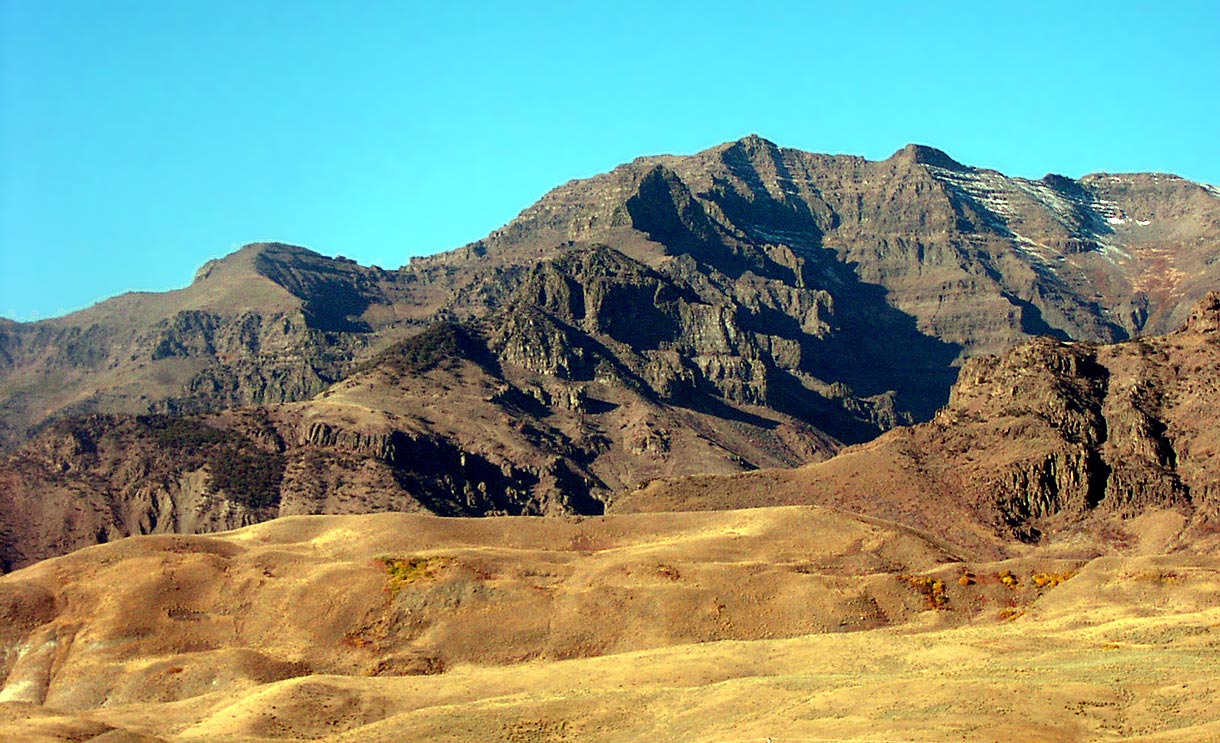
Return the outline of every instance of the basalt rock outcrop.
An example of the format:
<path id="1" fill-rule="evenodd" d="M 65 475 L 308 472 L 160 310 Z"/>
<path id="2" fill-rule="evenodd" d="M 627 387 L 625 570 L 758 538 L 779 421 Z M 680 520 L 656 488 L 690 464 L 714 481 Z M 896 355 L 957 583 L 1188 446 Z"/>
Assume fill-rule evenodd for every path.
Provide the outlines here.
<path id="1" fill-rule="evenodd" d="M 844 404 L 893 392 L 895 415 L 875 418 L 881 428 L 905 419 L 926 420 L 943 401 L 961 358 L 1003 351 L 1034 334 L 1101 343 L 1168 331 L 1182 323 L 1194 302 L 1217 284 L 1220 204 L 1216 189 L 1164 174 L 1092 175 L 1076 180 L 1054 175 L 1035 181 L 962 165 L 940 151 L 911 144 L 883 162 L 800 152 L 752 136 L 692 155 L 643 157 L 608 173 L 562 185 L 482 241 L 390 271 L 279 244 L 255 244 L 202 268 L 190 288 L 162 294 L 128 294 L 60 319 L 0 325 L 0 445 L 12 448 L 48 417 L 95 412 L 208 412 L 243 404 L 308 399 L 385 346 L 435 321 L 480 319 L 504 309 L 545 259 L 557 259 L 560 273 L 572 250 L 606 244 L 720 312 L 740 331 L 782 339 L 762 342 L 778 364 L 837 386 Z M 731 379 L 762 372 L 705 360 L 707 373 Z M 613 335 L 632 324 L 626 315 L 604 326 Z"/>
<path id="2" fill-rule="evenodd" d="M 1056 516 L 1079 516 L 1095 510 L 1134 514 L 1152 508 L 1178 508 L 1207 520 L 1214 517 L 1220 462 L 1215 455 L 1208 410 L 1220 388 L 1220 349 L 1214 332 L 1220 313 L 1220 294 L 1209 294 L 1179 330 L 1162 337 L 1146 337 L 1106 347 L 1041 339 L 1014 350 L 1000 359 L 981 359 L 967 363 L 948 407 L 937 417 L 946 428 L 967 423 L 955 437 L 979 432 L 969 421 L 986 421 L 1014 455 L 1030 432 L 1037 431 L 1025 456 L 1013 456 L 980 488 L 991 498 L 1000 520 L 1022 536 L 1035 537 L 1041 520 L 1054 524 Z M 996 442 L 996 436 L 978 435 L 980 449 Z"/>
<path id="3" fill-rule="evenodd" d="M 1220 438 L 1214 426 L 1214 401 L 1220 392 L 1220 292 L 1206 296 L 1181 328 L 1169 334 L 1105 345 L 1037 338 L 999 357 L 979 357 L 966 362 L 947 405 L 928 423 L 892 431 L 870 443 L 850 448 L 827 462 L 789 471 L 758 472 L 732 477 L 659 480 L 618 500 L 614 508 L 624 511 L 724 508 L 783 503 L 822 503 L 895 519 L 931 530 L 979 525 L 978 541 L 1065 539 L 1091 519 L 1113 516 L 1121 520 L 1152 511 L 1177 511 L 1188 523 L 1183 539 L 1208 538 L 1220 525 Z"/>
<path id="4" fill-rule="evenodd" d="M 1192 304 L 1220 282 L 1220 199 L 1213 188 L 1158 173 L 1027 180 L 967 166 L 934 149 L 909 145 L 885 161 L 799 152 L 753 136 L 690 156 L 646 156 L 599 176 L 562 185 L 481 241 L 389 271 L 280 244 L 255 244 L 203 267 L 190 287 L 170 293 L 125 295 L 62 318 L 29 324 L 0 323 L 0 427 L 9 545 L 35 524 L 57 524 L 36 548 L 10 548 L 13 564 L 72 545 L 128 533 L 219 528 L 279 514 L 421 508 L 446 514 L 600 512 L 616 495 L 660 478 L 814 463 L 903 424 L 932 420 L 961 369 L 965 381 L 944 416 L 977 414 L 986 387 L 989 417 L 1005 399 L 1008 425 L 1054 429 L 1054 447 L 979 470 L 977 512 L 1024 538 L 1035 539 L 1040 519 L 1148 497 L 1165 504 L 1194 503 L 1200 487 L 1176 440 L 1159 386 L 1118 380 L 1099 346 L 1167 331 L 1186 320 Z M 149 416 L 185 416 L 253 442 L 221 449 L 283 457 L 276 502 L 239 509 L 209 484 L 212 470 L 129 428 Z M 104 441 L 107 425 L 135 463 L 125 470 L 86 457 L 64 471 L 37 455 L 81 415 Z M 1019 367 L 1032 375 L 1017 386 L 1059 380 L 1038 396 L 1004 389 Z M 60 501 L 44 510 L 38 493 L 57 467 Z M 1138 340 L 1122 348 L 1150 348 L 1142 363 L 1153 369 L 1159 341 Z M 66 517 L 76 497 L 91 499 L 90 518 Z M 1012 357 L 986 361 L 1035 336 L 1047 336 Z M 275 436 L 260 439 L 248 420 L 263 420 Z"/>
<path id="5" fill-rule="evenodd" d="M 1030 542 L 1068 540 L 1090 522 L 1109 520 L 1111 535 L 1121 540 L 1121 521 L 1152 511 L 1176 511 L 1185 521 L 1182 543 L 1213 539 L 1220 526 L 1220 436 L 1214 427 L 1214 400 L 1220 389 L 1220 293 L 1205 297 L 1180 329 L 1165 336 L 1139 338 L 1116 344 L 1094 344 L 1039 337 L 1002 355 L 967 360 L 948 403 L 930 422 L 898 429 L 819 464 L 788 471 L 751 472 L 741 476 L 662 479 L 615 500 L 615 511 L 741 508 L 751 505 L 817 503 L 884 517 L 933 531 L 951 527 L 958 536 L 974 531 L 974 543 L 996 546 L 1014 538 Z"/>
<path id="6" fill-rule="evenodd" d="M 0 445 L 12 448 L 49 419 L 100 413 L 182 413 L 215 411 L 236 406 L 309 398 L 343 376 L 356 355 L 373 340 L 349 314 L 357 309 L 337 291 L 334 305 L 326 294 L 308 295 L 311 290 L 331 291 L 344 281 L 360 282 L 379 273 L 323 257 L 303 249 L 277 245 L 255 245 L 202 267 L 190 288 L 159 294 L 126 294 L 65 317 L 29 324 L 10 324 L 0 330 Z"/>
<path id="7" fill-rule="evenodd" d="M 780 278 L 787 286 L 829 291 L 841 315 L 850 308 L 897 309 L 921 332 L 958 346 L 965 356 L 1003 351 L 1033 333 L 1102 343 L 1168 331 L 1181 324 L 1193 303 L 1215 285 L 1214 257 L 1220 230 L 1220 203 L 1216 189 L 1165 174 L 1095 174 L 1076 180 L 1052 174 L 1035 181 L 963 165 L 936 149 L 912 145 L 879 163 L 848 156 L 818 155 L 780 147 L 759 137 L 749 137 L 687 157 L 644 157 L 593 179 L 571 182 L 551 192 L 506 227 L 459 251 L 416 261 L 416 265 L 457 267 L 473 260 L 500 267 L 532 263 L 561 241 L 604 242 L 660 266 L 685 256 L 714 284 L 749 275 Z"/>

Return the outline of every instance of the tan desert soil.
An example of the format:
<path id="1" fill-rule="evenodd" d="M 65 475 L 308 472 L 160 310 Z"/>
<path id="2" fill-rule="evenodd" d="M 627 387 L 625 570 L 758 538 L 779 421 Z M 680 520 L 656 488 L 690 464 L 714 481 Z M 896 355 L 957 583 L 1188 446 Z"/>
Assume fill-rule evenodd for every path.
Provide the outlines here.
<path id="1" fill-rule="evenodd" d="M 159 536 L 122 540 L 46 561 L 0 579 L 0 739 L 30 741 L 628 741 L 659 739 L 718 743 L 732 741 L 1203 741 L 1220 735 L 1218 652 L 1220 561 L 1211 555 L 1116 553 L 1090 560 L 1057 558 L 1034 551 L 1002 562 L 987 562 L 933 536 L 823 508 L 789 507 L 723 512 L 627 515 L 582 519 L 451 519 L 405 514 L 286 518 L 214 536 Z M 1131 525 L 1153 550 L 1182 521 L 1166 511 Z"/>

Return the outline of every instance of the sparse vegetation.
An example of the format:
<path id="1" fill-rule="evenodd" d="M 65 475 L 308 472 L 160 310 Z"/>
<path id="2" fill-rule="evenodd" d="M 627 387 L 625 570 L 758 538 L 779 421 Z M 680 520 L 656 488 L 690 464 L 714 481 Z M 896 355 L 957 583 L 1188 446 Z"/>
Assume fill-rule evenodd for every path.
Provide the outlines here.
<path id="1" fill-rule="evenodd" d="M 1130 576 L 1132 580 L 1155 583 L 1165 585 L 1173 584 L 1179 581 L 1179 574 L 1169 571 L 1146 571 L 1144 572 L 1135 573 Z"/>
<path id="2" fill-rule="evenodd" d="M 681 579 L 681 575 L 677 568 L 671 565 L 665 564 L 661 564 L 656 567 L 656 572 L 659 577 L 672 581 L 677 581 Z"/>
<path id="3" fill-rule="evenodd" d="M 455 323 L 442 322 L 431 325 L 421 333 L 394 344 L 360 366 L 356 371 L 363 372 L 380 367 L 397 374 L 421 374 L 436 367 L 446 360 L 457 358 L 466 358 L 478 361 L 488 353 L 466 328 Z"/>
<path id="4" fill-rule="evenodd" d="M 158 444 L 190 452 L 209 446 L 227 442 L 235 438 L 235 434 L 206 424 L 196 418 L 158 415 L 138 417 L 139 422 L 146 426 L 152 437 Z"/>
<path id="5" fill-rule="evenodd" d="M 404 558 L 387 556 L 378 558 L 385 571 L 387 578 L 385 590 L 393 596 L 397 595 L 403 588 L 410 584 L 435 578 L 435 571 L 448 562 L 448 558 L 438 557 L 417 556 Z"/>
<path id="6" fill-rule="evenodd" d="M 218 448 L 209 459 L 210 485 L 213 492 L 223 491 L 228 498 L 251 508 L 263 508 L 277 506 L 280 500 L 280 491 L 285 465 L 284 457 L 278 453 L 266 452 L 251 446 L 243 447 L 233 445 Z"/>
<path id="7" fill-rule="evenodd" d="M 1005 569 L 997 574 L 997 579 L 1001 583 L 1009 588 L 1015 588 L 1020 585 L 1020 581 L 1018 577 L 1009 570 Z"/>
<path id="8" fill-rule="evenodd" d="M 915 575 L 899 575 L 898 579 L 909 585 L 926 598 L 930 609 L 942 610 L 947 608 L 949 599 L 944 581 L 931 576 Z"/>
<path id="9" fill-rule="evenodd" d="M 567 720 L 523 719 L 510 724 L 506 722 L 502 727 L 502 738 L 508 743 L 539 743 L 543 741 L 565 741 L 570 739 Z"/>
<path id="10" fill-rule="evenodd" d="M 342 640 L 343 644 L 356 649 L 363 649 L 376 646 L 375 640 L 371 638 L 363 631 L 354 630 L 345 634 Z"/>
<path id="11" fill-rule="evenodd" d="M 578 533 L 569 539 L 569 549 L 585 555 L 589 555 L 606 548 L 606 545 L 599 540 L 592 538 L 589 534 L 583 533 Z"/>
<path id="12" fill-rule="evenodd" d="M 178 465 L 189 469 L 207 465 L 209 473 L 209 490 L 214 493 L 222 493 L 228 499 L 251 508 L 265 508 L 278 506 L 285 464 L 282 454 L 262 450 L 247 436 L 239 432 L 215 427 L 193 417 L 160 415 L 147 415 L 136 419 L 147 435 L 158 445 L 171 450 Z"/>
<path id="13" fill-rule="evenodd" d="M 1074 571 L 1068 571 L 1066 572 L 1057 572 L 1037 573 L 1032 576 L 1032 580 L 1035 586 L 1039 588 L 1049 588 L 1057 586 L 1077 575 Z"/>
<path id="14" fill-rule="evenodd" d="M 365 669 L 364 675 L 369 677 L 434 675 L 442 673 L 447 669 L 444 659 L 438 656 L 424 653 L 407 653 L 383 658 Z"/>

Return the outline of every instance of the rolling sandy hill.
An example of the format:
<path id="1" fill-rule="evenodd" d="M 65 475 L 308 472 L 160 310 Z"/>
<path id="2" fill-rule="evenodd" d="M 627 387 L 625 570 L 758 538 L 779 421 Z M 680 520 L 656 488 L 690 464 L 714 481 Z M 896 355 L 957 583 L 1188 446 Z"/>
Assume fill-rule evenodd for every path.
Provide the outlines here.
<path id="1" fill-rule="evenodd" d="M 1031 550 L 998 563 L 921 532 L 821 508 L 788 507 L 711 513 L 625 515 L 580 519 L 451 519 L 405 514 L 286 518 L 214 536 L 146 536 L 87 549 L 0 577 L 1 738 L 27 741 L 629 741 L 655 737 L 696 741 L 1080 741 L 1105 740 L 1202 741 L 1220 733 L 1214 664 L 1220 650 L 1220 564 L 1214 555 L 1121 551 L 1090 559 L 1066 559 Z"/>

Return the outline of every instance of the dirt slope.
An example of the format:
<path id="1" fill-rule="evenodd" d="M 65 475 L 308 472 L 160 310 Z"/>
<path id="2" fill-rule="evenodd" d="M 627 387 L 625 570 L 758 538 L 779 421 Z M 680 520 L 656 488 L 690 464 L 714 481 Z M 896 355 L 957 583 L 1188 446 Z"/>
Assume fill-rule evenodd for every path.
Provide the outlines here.
<path id="1" fill-rule="evenodd" d="M 997 563 L 980 561 L 930 536 L 817 508 L 782 508 L 716 513 L 656 514 L 585 519 L 451 519 L 397 514 L 287 518 L 212 537 L 159 536 L 125 540 L 50 560 L 0 579 L 1 735 L 24 740 L 397 741 L 401 740 L 622 741 L 674 736 L 693 741 L 780 740 L 1143 740 L 1198 741 L 1220 730 L 1214 701 L 1220 565 L 1213 556 L 1117 553 L 1091 560 L 1068 560 L 1035 553 Z"/>

